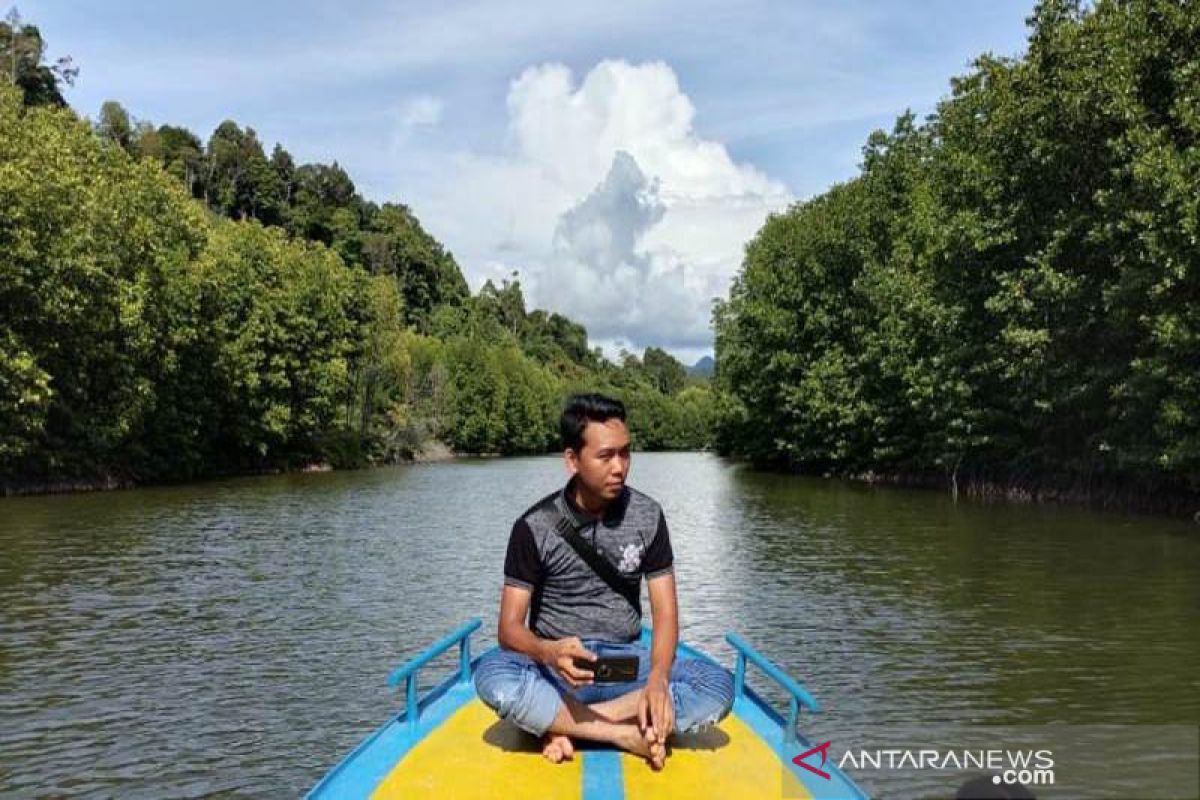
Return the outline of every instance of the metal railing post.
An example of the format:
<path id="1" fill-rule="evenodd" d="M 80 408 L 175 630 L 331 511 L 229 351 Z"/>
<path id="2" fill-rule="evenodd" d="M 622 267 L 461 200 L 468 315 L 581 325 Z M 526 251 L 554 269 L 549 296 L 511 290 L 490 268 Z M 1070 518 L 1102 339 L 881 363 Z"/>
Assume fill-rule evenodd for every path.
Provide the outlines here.
<path id="1" fill-rule="evenodd" d="M 792 742 L 797 740 L 796 726 L 798 721 L 800 704 L 814 712 L 820 711 L 820 706 L 803 685 L 788 675 L 776 664 L 767 659 L 737 634 L 731 633 L 726 635 L 726 641 L 737 651 L 737 661 L 734 679 L 735 696 L 742 696 L 745 692 L 745 675 L 747 664 L 751 662 L 789 694 L 789 711 L 786 728 L 783 734 L 785 742 Z"/>
<path id="2" fill-rule="evenodd" d="M 397 687 L 403 680 L 405 684 L 406 700 L 406 715 L 410 729 L 415 728 L 419 720 L 420 710 L 417 688 L 417 677 L 419 670 L 435 658 L 444 653 L 456 644 L 460 645 L 460 657 L 459 672 L 461 681 L 466 682 L 470 675 L 470 657 L 469 636 L 482 625 L 478 618 L 474 618 L 443 638 L 391 673 L 388 679 L 388 686 Z"/>
<path id="3" fill-rule="evenodd" d="M 417 674 L 415 670 L 406 678 L 406 710 L 409 728 L 411 730 L 415 729 L 419 716 L 419 705 L 417 697 Z"/>

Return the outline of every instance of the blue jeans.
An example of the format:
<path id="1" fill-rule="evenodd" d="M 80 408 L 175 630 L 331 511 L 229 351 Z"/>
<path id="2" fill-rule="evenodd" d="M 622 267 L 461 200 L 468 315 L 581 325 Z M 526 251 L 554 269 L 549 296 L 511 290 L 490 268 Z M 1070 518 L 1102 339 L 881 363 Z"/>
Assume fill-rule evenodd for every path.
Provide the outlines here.
<path id="1" fill-rule="evenodd" d="M 599 656 L 637 655 L 639 659 L 638 679 L 633 682 L 588 685 L 572 689 L 555 670 L 536 663 L 526 655 L 503 649 L 494 650 L 485 655 L 476 666 L 474 680 L 478 696 L 503 719 L 540 738 L 550 726 L 556 715 L 564 694 L 569 694 L 580 703 L 588 705 L 612 699 L 645 686 L 650 668 L 650 651 L 636 642 L 625 644 L 583 640 L 584 647 Z M 674 732 L 687 732 L 702 729 L 724 718 L 730 710 L 733 700 L 733 681 L 728 671 L 713 663 L 697 659 L 684 659 L 674 662 L 668 681 L 675 717 Z"/>

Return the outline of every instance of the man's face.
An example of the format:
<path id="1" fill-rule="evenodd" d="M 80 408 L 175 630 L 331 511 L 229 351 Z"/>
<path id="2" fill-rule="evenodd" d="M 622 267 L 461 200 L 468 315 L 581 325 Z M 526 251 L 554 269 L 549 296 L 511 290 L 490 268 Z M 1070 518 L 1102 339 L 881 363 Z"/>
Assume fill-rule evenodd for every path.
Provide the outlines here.
<path id="1" fill-rule="evenodd" d="M 620 495 L 628 475 L 630 464 L 630 438 L 625 422 L 612 418 L 602 423 L 589 421 L 583 433 L 584 444 L 579 452 L 566 450 L 568 469 L 578 476 L 578 480 L 589 493 L 606 501 L 614 500 Z"/>

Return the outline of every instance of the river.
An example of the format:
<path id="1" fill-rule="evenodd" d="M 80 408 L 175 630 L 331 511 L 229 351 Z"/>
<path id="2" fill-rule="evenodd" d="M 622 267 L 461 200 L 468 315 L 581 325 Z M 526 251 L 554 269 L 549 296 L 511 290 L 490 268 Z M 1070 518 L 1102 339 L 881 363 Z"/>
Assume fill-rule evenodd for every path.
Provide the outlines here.
<path id="1" fill-rule="evenodd" d="M 351 472 L 260 477 L 97 494 L 0 499 L 0 796 L 298 796 L 402 702 L 383 685 L 388 671 L 463 620 L 483 617 L 477 647 L 493 640 L 504 550 L 513 517 L 566 479 L 560 458 L 455 461 Z M 663 503 L 675 545 L 683 637 L 732 664 L 723 633 L 735 629 L 806 684 L 826 708 L 802 720 L 809 737 L 845 737 L 851 731 L 918 724 L 1198 724 L 1200 709 L 1200 525 L 1063 508 L 954 501 L 946 494 L 757 473 L 705 453 L 635 454 L 630 483 Z"/>

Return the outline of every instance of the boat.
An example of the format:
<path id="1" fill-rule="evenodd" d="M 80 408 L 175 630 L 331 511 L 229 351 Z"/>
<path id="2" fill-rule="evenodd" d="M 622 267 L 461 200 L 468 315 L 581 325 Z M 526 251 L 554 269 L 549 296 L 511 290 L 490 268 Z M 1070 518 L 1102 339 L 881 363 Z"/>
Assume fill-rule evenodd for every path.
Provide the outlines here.
<path id="1" fill-rule="evenodd" d="M 306 796 L 312 800 L 332 798 L 437 798 L 441 799 L 474 798 L 573 798 L 584 800 L 699 798 L 812 798 L 816 800 L 866 800 L 866 795 L 817 747 L 796 731 L 800 707 L 816 712 L 820 706 L 806 689 L 734 632 L 725 637 L 736 653 L 734 704 L 728 717 L 705 731 L 672 736 L 666 768 L 656 772 L 641 758 L 598 743 L 578 742 L 574 758 L 555 765 L 541 756 L 540 741 L 497 717 L 475 694 L 470 639 L 482 622 L 473 618 L 392 672 L 388 684 L 404 690 L 406 707 L 363 741 L 319 781 Z M 458 646 L 458 668 L 423 696 L 418 696 L 418 673 L 432 661 Z M 755 667 L 788 693 L 789 703 L 786 719 L 747 684 L 747 668 Z M 680 642 L 676 658 L 699 658 L 718 663 L 705 653 Z M 641 640 L 649 647 L 651 631 L 643 627 Z"/>

